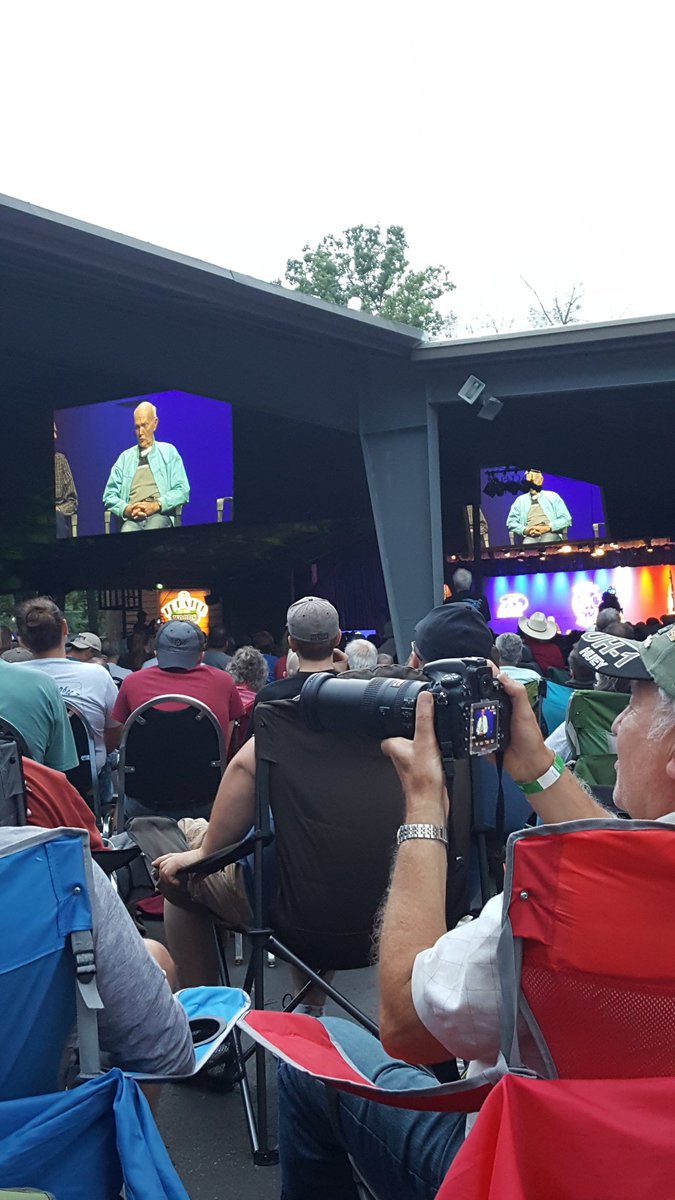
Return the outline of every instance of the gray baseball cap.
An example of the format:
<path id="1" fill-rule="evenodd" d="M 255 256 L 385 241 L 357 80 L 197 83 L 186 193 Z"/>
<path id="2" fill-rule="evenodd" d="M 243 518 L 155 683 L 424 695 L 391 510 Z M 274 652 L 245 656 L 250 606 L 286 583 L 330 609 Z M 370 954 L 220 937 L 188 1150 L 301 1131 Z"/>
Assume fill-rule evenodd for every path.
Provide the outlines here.
<path id="1" fill-rule="evenodd" d="M 590 631 L 584 634 L 578 644 L 578 651 L 582 658 L 599 673 L 630 680 L 651 680 L 671 697 L 675 699 L 675 625 L 669 625 L 662 628 L 642 642 L 614 636 L 606 632 Z"/>
<path id="2" fill-rule="evenodd" d="M 11 648 L 0 655 L 3 661 L 10 663 L 29 661 L 33 659 L 33 654 L 25 648 L 17 646 Z"/>
<path id="3" fill-rule="evenodd" d="M 82 632 L 73 636 L 69 636 L 66 645 L 81 649 L 91 649 L 100 654 L 102 650 L 102 644 L 100 638 L 95 634 L 91 632 Z"/>
<path id="4" fill-rule="evenodd" d="M 334 606 L 324 599 L 307 595 L 290 606 L 287 613 L 287 624 L 289 635 L 302 642 L 320 644 L 329 642 L 336 638 L 340 631 L 339 616 Z"/>
<path id="5" fill-rule="evenodd" d="M 192 669 L 198 665 L 204 645 L 204 637 L 198 626 L 191 621 L 171 620 L 160 627 L 156 640 L 156 656 L 159 667 L 165 669 L 176 668 L 186 670 Z"/>

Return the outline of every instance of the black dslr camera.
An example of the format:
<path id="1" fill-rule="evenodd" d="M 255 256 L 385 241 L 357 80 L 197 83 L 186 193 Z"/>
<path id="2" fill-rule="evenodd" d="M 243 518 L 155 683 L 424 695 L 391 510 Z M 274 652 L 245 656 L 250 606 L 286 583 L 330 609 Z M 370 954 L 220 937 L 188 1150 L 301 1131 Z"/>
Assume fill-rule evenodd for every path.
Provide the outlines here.
<path id="1" fill-rule="evenodd" d="M 303 717 L 310 730 L 351 734 L 360 733 L 381 739 L 398 736 L 413 739 L 417 699 L 421 691 L 430 691 L 434 698 L 436 736 L 444 759 L 460 759 L 503 750 L 507 746 L 511 708 L 509 699 L 484 658 L 436 660 L 424 666 L 426 681 L 381 677 L 365 680 L 336 679 L 333 675 L 320 673 L 310 676 L 302 688 L 300 704 Z"/>

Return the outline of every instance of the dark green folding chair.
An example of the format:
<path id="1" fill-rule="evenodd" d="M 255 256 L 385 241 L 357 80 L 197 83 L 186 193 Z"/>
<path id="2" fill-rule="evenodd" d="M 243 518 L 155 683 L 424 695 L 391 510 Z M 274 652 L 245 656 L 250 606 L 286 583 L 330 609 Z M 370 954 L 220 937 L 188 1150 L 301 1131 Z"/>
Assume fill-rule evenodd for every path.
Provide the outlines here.
<path id="1" fill-rule="evenodd" d="M 627 694 L 590 690 L 576 690 L 571 692 L 566 722 L 567 737 L 573 747 L 575 760 L 574 771 L 575 775 L 589 785 L 602 802 L 612 798 L 606 794 L 608 789 L 613 789 L 616 781 L 616 753 L 615 742 L 611 731 L 615 720 L 628 704 L 630 698 Z"/>

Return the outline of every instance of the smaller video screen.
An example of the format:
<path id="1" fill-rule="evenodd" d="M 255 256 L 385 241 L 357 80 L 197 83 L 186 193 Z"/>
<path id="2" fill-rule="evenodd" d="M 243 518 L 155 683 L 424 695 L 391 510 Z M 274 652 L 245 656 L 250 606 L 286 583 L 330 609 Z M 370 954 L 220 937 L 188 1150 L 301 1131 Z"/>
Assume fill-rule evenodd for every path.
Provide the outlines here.
<path id="1" fill-rule="evenodd" d="M 491 610 L 491 627 L 495 634 L 518 631 L 518 621 L 537 611 L 553 618 L 563 634 L 575 629 L 585 630 L 595 625 L 603 593 L 612 590 L 619 601 L 625 619 L 631 622 L 646 621 L 649 617 L 675 614 L 674 569 L 669 564 L 653 567 L 625 567 L 569 572 L 543 572 L 488 578 L 483 581 L 484 591 Z"/>
<path id="2" fill-rule="evenodd" d="M 499 728 L 499 715 L 497 703 L 482 704 L 472 704 L 471 714 L 470 755 L 477 755 L 489 753 L 497 748 Z"/>
<path id="3" fill-rule="evenodd" d="M 515 545 L 538 546 L 569 542 L 586 542 L 604 539 L 608 536 L 602 491 L 598 485 L 567 477 L 547 474 L 545 469 L 526 467 L 494 467 L 481 469 L 481 505 L 480 518 L 482 550 L 505 549 Z"/>
<path id="4" fill-rule="evenodd" d="M 181 391 L 168 391 L 56 410 L 53 417 L 56 537 L 63 538 L 89 535 L 146 532 L 233 521 L 233 447 L 231 403 Z"/>

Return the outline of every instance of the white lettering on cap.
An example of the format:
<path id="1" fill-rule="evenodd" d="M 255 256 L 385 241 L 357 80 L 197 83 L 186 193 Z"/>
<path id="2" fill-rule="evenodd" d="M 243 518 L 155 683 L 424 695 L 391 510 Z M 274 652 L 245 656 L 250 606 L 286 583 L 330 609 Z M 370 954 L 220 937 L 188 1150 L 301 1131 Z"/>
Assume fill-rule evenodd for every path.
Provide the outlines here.
<path id="1" fill-rule="evenodd" d="M 589 647 L 580 648 L 580 656 L 592 666 L 596 669 L 604 664 L 604 660 L 592 649 Z"/>
<path id="2" fill-rule="evenodd" d="M 596 632 L 590 632 L 585 635 L 586 643 L 593 647 L 599 654 L 612 661 L 615 668 L 620 669 L 641 657 L 639 651 L 627 646 L 624 640 L 607 634 Z M 579 652 L 590 662 L 594 661 L 590 657 L 584 654 L 583 650 Z"/>

